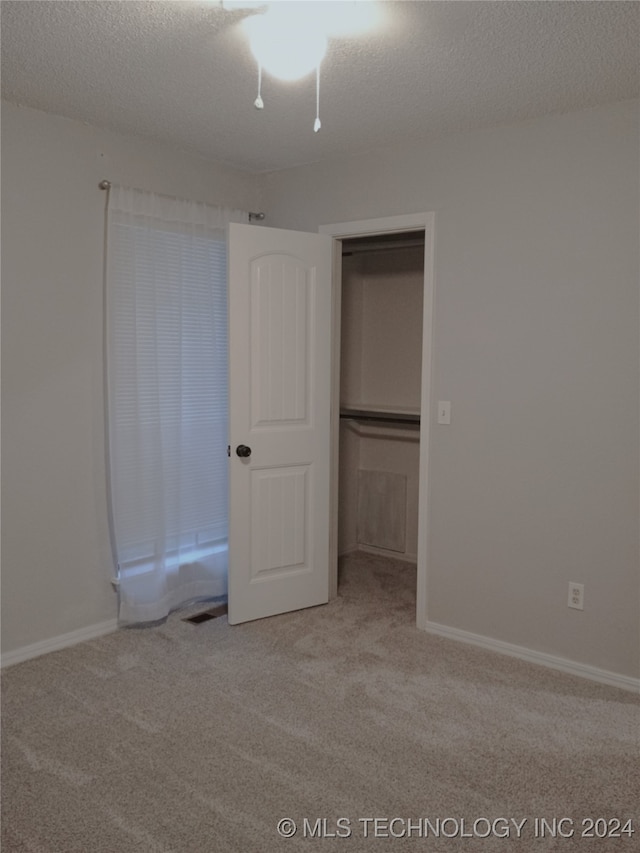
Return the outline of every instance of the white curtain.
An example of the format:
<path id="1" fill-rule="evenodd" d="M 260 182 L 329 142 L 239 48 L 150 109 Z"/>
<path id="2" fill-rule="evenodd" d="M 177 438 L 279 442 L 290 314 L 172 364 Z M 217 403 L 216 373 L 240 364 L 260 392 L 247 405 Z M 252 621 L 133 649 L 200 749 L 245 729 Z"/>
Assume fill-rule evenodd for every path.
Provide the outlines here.
<path id="1" fill-rule="evenodd" d="M 106 308 L 107 415 L 112 537 L 116 563 L 120 622 L 139 623 L 160 620 L 172 610 L 193 600 L 223 598 L 227 591 L 227 315 L 226 246 L 228 222 L 247 221 L 247 214 L 114 186 L 109 195 L 107 229 Z"/>

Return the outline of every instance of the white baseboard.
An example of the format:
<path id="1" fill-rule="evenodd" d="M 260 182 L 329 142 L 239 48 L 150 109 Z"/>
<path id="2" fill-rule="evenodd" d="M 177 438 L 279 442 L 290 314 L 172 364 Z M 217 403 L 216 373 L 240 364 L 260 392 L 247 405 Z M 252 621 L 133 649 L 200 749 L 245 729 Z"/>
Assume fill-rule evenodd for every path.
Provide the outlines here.
<path id="1" fill-rule="evenodd" d="M 640 693 L 640 679 L 615 673 L 595 667 L 494 639 L 455 628 L 428 621 L 424 629 L 429 633 L 469 644 L 598 682 L 634 692 Z M 118 619 L 111 619 L 2 654 L 0 661 L 0 666 L 4 668 L 61 649 L 114 632 L 118 629 Z"/>
<path id="2" fill-rule="evenodd" d="M 2 654 L 0 661 L 0 666 L 3 668 L 58 650 L 116 631 L 118 627 L 117 618 L 102 622 L 42 641 Z"/>
<path id="3" fill-rule="evenodd" d="M 356 545 L 352 545 L 338 552 L 338 556 L 339 558 L 347 556 L 358 551 L 358 547 Z"/>
<path id="4" fill-rule="evenodd" d="M 346 549 L 338 554 L 340 558 L 358 552 L 372 555 L 388 557 L 394 559 L 403 561 L 414 564 L 417 562 L 417 555 L 397 552 L 363 544 L 357 544 Z"/>
<path id="5" fill-rule="evenodd" d="M 640 679 L 615 673 L 595 667 L 494 639 L 455 628 L 428 621 L 424 629 L 430 633 L 476 646 L 574 675 L 619 688 L 640 693 Z"/>

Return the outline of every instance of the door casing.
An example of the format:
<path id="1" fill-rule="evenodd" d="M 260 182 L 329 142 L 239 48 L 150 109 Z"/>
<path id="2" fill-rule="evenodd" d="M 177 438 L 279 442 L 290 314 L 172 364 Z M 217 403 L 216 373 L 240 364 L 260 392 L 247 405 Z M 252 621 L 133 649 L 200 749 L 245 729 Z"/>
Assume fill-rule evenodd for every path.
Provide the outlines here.
<path id="1" fill-rule="evenodd" d="M 429 480 L 430 428 L 434 407 L 432 399 L 433 332 L 434 324 L 434 236 L 435 216 L 433 212 L 422 213 L 321 225 L 318 231 L 333 237 L 331 388 L 331 467 L 330 490 L 329 597 L 337 596 L 338 578 L 338 516 L 340 372 L 342 265 L 342 240 L 351 237 L 373 236 L 402 231 L 425 231 L 421 396 L 417 569 L 416 626 L 425 631 L 427 623 L 427 591 L 429 535 Z"/>

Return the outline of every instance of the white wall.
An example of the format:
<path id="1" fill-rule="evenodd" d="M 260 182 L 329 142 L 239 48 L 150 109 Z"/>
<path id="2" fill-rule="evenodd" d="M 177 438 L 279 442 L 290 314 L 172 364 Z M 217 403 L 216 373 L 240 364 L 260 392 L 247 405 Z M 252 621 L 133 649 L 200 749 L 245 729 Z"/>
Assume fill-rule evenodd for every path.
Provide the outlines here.
<path id="1" fill-rule="evenodd" d="M 3 441 L 2 500 L 2 649 L 4 653 L 116 618 L 116 598 L 109 582 L 111 559 L 108 536 L 104 457 L 102 358 L 102 267 L 105 194 L 97 188 L 101 178 L 154 191 L 243 209 L 259 209 L 258 183 L 255 178 L 141 139 L 129 138 L 29 109 L 3 104 L 2 115 L 2 437 Z"/>
<path id="2" fill-rule="evenodd" d="M 268 225 L 314 231 L 322 224 L 423 211 L 436 211 L 434 399 L 452 400 L 452 426 L 432 428 L 428 620 L 437 623 L 628 676 L 640 675 L 639 469 L 638 102 L 625 103 L 445 139 L 428 145 L 383 150 L 356 157 L 267 175 L 264 199 Z M 567 581 L 585 583 L 584 612 L 567 609 Z"/>
<path id="3" fill-rule="evenodd" d="M 421 383 L 422 323 L 424 277 L 424 249 L 420 247 L 358 255 L 344 259 L 352 262 L 347 265 L 343 264 L 342 289 L 341 399 L 343 405 L 354 407 L 392 407 L 420 410 Z"/>
<path id="4" fill-rule="evenodd" d="M 429 210 L 436 211 L 436 299 L 434 399 L 452 399 L 453 425 L 433 428 L 428 620 L 632 676 L 640 674 L 639 541 L 638 103 L 615 105 L 314 166 L 267 175 L 264 200 L 260 198 L 260 180 L 146 141 L 125 137 L 32 110 L 2 104 L 2 271 L 3 467 L 2 640 L 4 653 L 116 617 L 115 597 L 109 583 L 110 558 L 106 520 L 101 345 L 102 236 L 104 196 L 96 187 L 101 178 L 165 193 L 266 211 L 269 225 L 316 231 L 319 224 Z M 567 581 L 585 583 L 585 612 L 566 609 Z"/>

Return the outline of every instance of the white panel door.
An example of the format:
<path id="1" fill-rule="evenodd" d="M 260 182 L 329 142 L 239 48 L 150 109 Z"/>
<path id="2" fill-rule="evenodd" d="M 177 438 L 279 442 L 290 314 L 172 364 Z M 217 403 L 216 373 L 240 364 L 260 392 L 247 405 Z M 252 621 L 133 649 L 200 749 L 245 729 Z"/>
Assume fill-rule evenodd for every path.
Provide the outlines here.
<path id="1" fill-rule="evenodd" d="M 231 224 L 229 244 L 230 453 L 229 558 L 229 623 L 234 624 L 328 602 L 329 582 L 331 298 L 332 239 L 323 235 Z"/>

